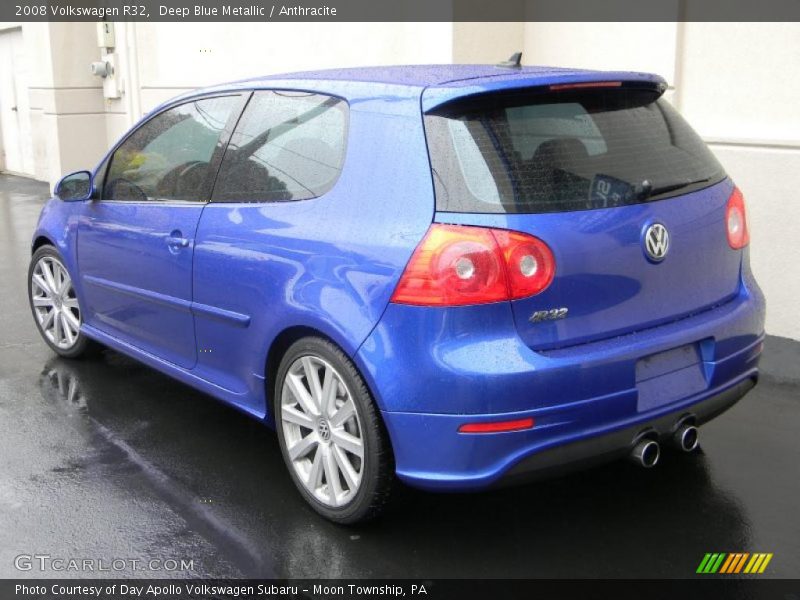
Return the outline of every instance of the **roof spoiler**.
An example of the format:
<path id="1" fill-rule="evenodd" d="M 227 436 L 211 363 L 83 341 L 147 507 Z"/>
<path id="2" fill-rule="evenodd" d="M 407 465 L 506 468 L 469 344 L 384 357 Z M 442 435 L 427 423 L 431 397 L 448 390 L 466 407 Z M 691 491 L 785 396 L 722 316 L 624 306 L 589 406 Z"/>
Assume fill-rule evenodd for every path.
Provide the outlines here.
<path id="1" fill-rule="evenodd" d="M 519 73 L 515 67 L 512 72 L 472 80 L 462 81 L 425 88 L 422 97 L 422 112 L 427 113 L 437 108 L 462 99 L 473 98 L 486 94 L 508 92 L 527 88 L 534 92 L 563 91 L 569 89 L 615 87 L 644 87 L 652 89 L 661 95 L 669 88 L 666 83 L 660 76 L 644 73 L 619 72 L 563 73 L 551 73 L 546 76 L 533 74 L 529 76 L 524 68 Z"/>

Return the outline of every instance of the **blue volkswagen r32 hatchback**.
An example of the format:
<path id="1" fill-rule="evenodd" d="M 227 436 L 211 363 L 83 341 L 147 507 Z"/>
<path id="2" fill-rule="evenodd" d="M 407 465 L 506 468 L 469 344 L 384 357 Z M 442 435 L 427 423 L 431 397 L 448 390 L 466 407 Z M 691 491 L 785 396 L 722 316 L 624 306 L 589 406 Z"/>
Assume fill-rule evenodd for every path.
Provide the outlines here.
<path id="1" fill-rule="evenodd" d="M 76 357 L 97 343 L 113 348 L 263 420 L 276 429 L 288 471 L 309 505 L 331 520 L 348 524 L 372 517 L 386 504 L 395 480 L 430 490 L 470 490 L 556 472 L 626 455 L 647 468 L 657 463 L 662 445 L 689 452 L 698 444 L 697 427 L 725 411 L 755 385 L 763 337 L 764 299 L 749 270 L 747 221 L 743 196 L 695 132 L 663 98 L 664 80 L 650 74 L 493 66 L 417 66 L 369 68 L 284 75 L 212 87 L 179 97 L 157 108 L 126 134 L 94 170 L 65 176 L 43 210 L 33 241 L 28 291 L 34 320 L 47 345 L 64 357 Z"/>

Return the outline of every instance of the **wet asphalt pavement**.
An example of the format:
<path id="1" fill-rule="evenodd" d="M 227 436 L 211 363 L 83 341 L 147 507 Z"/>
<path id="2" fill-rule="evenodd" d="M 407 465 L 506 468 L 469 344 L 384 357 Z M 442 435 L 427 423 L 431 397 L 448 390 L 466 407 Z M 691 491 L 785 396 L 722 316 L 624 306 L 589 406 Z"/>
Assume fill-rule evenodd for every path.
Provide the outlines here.
<path id="1" fill-rule="evenodd" d="M 193 570 L 168 572 L 124 571 L 93 574 L 102 576 L 313 577 L 691 577 L 706 552 L 774 552 L 767 576 L 800 578 L 800 382 L 792 377 L 800 359 L 800 343 L 769 337 L 759 387 L 726 414 L 701 429 L 702 451 L 688 456 L 667 452 L 656 469 L 644 470 L 623 462 L 545 482 L 473 495 L 437 495 L 403 489 L 392 510 L 377 523 L 354 529 L 328 524 L 303 504 L 284 469 L 275 435 L 265 427 L 208 397 L 110 350 L 87 361 L 57 359 L 38 337 L 26 300 L 26 277 L 31 234 L 48 188 L 42 184 L 0 175 L 0 577 L 82 576 L 76 572 L 20 571 L 14 567 L 15 556 L 36 554 L 83 559 L 193 560 Z"/>

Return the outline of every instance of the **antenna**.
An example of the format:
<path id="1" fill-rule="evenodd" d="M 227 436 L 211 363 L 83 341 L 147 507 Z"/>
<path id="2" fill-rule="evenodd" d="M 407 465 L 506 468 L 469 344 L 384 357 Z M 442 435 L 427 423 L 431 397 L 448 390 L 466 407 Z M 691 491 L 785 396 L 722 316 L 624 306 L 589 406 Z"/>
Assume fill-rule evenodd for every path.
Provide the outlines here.
<path id="1" fill-rule="evenodd" d="M 501 62 L 497 64 L 498 67 L 509 68 L 521 68 L 521 62 L 522 52 L 517 52 L 511 55 L 508 60 Z"/>

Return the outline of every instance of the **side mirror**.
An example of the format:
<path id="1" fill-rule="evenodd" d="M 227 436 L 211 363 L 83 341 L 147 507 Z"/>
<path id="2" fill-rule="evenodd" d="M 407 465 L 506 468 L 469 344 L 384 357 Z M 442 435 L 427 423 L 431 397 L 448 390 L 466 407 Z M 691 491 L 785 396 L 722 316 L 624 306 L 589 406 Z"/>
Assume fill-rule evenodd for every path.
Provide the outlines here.
<path id="1" fill-rule="evenodd" d="M 65 201 L 78 201 L 87 200 L 91 197 L 92 191 L 92 176 L 90 172 L 86 171 L 80 171 L 64 176 L 56 185 L 54 191 L 55 197 Z"/>

